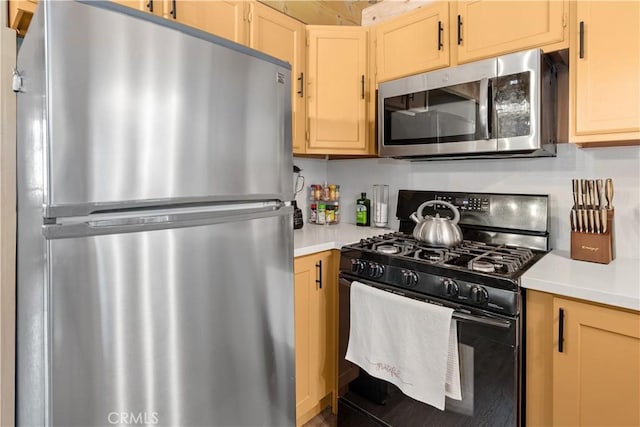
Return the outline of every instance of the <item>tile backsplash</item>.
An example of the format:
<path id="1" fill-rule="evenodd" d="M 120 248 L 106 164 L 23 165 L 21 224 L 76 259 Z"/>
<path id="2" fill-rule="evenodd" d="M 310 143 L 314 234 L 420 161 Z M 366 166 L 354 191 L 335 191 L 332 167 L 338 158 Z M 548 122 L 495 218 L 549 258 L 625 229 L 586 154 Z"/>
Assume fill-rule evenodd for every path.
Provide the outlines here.
<path id="1" fill-rule="evenodd" d="M 294 163 L 301 167 L 306 178 L 306 184 L 321 183 L 327 180 L 341 185 L 341 222 L 355 223 L 355 202 L 363 190 L 370 194 L 373 184 L 388 184 L 390 188 L 390 205 L 396 206 L 398 189 L 512 193 L 548 194 L 550 198 L 550 228 L 552 248 L 569 251 L 570 242 L 569 211 L 572 205 L 571 178 L 612 178 L 614 182 L 615 230 L 615 245 L 617 257 L 640 258 L 640 147 L 628 147 L 581 149 L 571 144 L 559 144 L 557 158 L 505 159 L 482 159 L 472 160 L 413 162 L 390 159 L 319 160 L 294 157 Z M 298 203 L 306 214 L 306 193 L 298 195 Z M 397 229 L 398 225 L 393 208 L 390 213 L 390 227 Z"/>

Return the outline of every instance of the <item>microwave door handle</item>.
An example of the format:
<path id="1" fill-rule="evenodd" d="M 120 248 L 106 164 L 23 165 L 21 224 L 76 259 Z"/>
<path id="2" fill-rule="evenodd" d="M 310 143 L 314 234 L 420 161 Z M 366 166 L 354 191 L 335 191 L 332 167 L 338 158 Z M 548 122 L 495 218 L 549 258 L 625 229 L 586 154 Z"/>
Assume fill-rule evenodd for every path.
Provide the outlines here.
<path id="1" fill-rule="evenodd" d="M 480 80 L 479 118 L 479 123 L 481 127 L 481 137 L 486 140 L 490 139 L 489 138 L 489 113 L 490 115 L 489 106 L 489 79 L 487 77 Z"/>

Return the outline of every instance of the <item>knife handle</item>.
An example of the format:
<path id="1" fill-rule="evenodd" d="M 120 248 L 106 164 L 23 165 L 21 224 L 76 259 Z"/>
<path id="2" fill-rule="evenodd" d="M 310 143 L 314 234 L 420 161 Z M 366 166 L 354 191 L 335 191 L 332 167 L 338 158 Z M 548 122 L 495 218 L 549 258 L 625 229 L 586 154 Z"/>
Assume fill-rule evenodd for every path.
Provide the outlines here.
<path id="1" fill-rule="evenodd" d="M 591 201 L 591 209 L 595 209 L 598 203 L 597 198 L 595 182 L 594 180 L 590 180 L 588 184 L 589 188 L 590 195 Z"/>
<path id="2" fill-rule="evenodd" d="M 594 217 L 594 211 L 593 209 L 589 209 L 588 211 L 589 225 L 589 231 L 592 233 L 596 233 Z"/>
<path id="3" fill-rule="evenodd" d="M 580 182 L 580 186 L 582 194 L 582 208 L 586 208 L 588 201 L 587 189 L 586 180 L 581 178 Z"/>
<path id="4" fill-rule="evenodd" d="M 574 204 L 573 208 L 575 209 L 578 207 L 579 203 L 579 189 L 578 180 L 576 179 L 572 179 L 572 189 Z"/>
<path id="5" fill-rule="evenodd" d="M 601 225 L 602 233 L 604 234 L 608 232 L 608 212 L 606 209 L 602 209 L 601 211 L 600 209 L 601 219 Z"/>
<path id="6" fill-rule="evenodd" d="M 576 221 L 577 223 L 576 215 L 576 211 L 575 209 L 571 209 L 570 214 L 570 219 L 571 231 L 578 231 L 576 227 L 577 226 Z"/>
<path id="7" fill-rule="evenodd" d="M 597 179 L 596 182 L 596 188 L 598 195 L 598 203 L 599 203 L 597 207 L 598 209 L 602 209 L 604 206 L 604 193 L 603 180 L 601 179 Z"/>
<path id="8" fill-rule="evenodd" d="M 602 233 L 601 224 L 600 218 L 601 218 L 600 212 L 599 210 L 595 210 L 591 212 L 594 214 L 594 219 L 595 233 L 601 234 Z"/>
<path id="9" fill-rule="evenodd" d="M 609 210 L 613 208 L 612 204 L 614 193 L 613 185 L 612 180 L 611 178 L 607 178 L 605 182 L 605 193 L 607 204 L 606 208 Z"/>
<path id="10" fill-rule="evenodd" d="M 577 212 L 577 223 L 578 227 L 577 231 L 582 232 L 584 231 L 583 224 L 584 226 L 583 222 L 582 209 L 578 209 Z"/>
<path id="11" fill-rule="evenodd" d="M 588 213 L 587 209 L 583 209 L 583 215 L 584 231 L 588 233 L 589 231 L 590 233 L 589 220 Z"/>

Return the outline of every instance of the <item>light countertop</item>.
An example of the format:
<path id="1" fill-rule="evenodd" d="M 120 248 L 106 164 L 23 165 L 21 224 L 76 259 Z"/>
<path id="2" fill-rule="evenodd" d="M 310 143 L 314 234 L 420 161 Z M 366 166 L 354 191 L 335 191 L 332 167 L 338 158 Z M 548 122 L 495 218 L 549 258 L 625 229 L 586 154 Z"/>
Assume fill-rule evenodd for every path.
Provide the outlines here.
<path id="1" fill-rule="evenodd" d="M 640 311 L 640 259 L 617 258 L 609 264 L 599 264 L 574 260 L 570 258 L 568 251 L 553 250 L 533 265 L 522 277 L 521 284 L 525 288 L 633 310 Z M 338 249 L 347 244 L 357 242 L 363 238 L 389 233 L 395 230 L 369 227 L 359 227 L 352 224 L 344 224 L 320 226 L 305 223 L 303 229 L 294 231 L 294 256 L 298 257 L 332 249 Z"/>
<path id="2" fill-rule="evenodd" d="M 532 266 L 522 277 L 522 286 L 526 288 L 589 301 L 640 311 L 640 259 L 616 259 L 607 265 L 580 261 L 571 259 L 568 251 L 553 250 Z"/>
<path id="3" fill-rule="evenodd" d="M 294 257 L 296 257 L 333 249 L 339 249 L 344 245 L 357 242 L 363 238 L 389 233 L 394 230 L 384 228 L 364 227 L 343 223 L 332 225 L 317 225 L 305 223 L 302 229 L 298 230 L 294 230 Z"/>

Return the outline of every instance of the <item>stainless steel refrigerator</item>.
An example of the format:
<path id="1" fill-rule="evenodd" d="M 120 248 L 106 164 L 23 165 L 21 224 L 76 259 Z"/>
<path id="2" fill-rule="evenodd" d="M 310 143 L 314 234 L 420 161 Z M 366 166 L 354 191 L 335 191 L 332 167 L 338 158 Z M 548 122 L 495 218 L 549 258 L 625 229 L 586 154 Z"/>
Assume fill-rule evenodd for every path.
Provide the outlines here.
<path id="1" fill-rule="evenodd" d="M 98 425 L 189 425 L 210 426 L 295 425 L 293 292 L 292 171 L 289 65 L 255 51 L 161 18 L 106 2 L 45 1 L 41 2 L 19 52 L 15 85 L 18 107 L 18 208 L 17 421 L 19 425 L 91 426 Z"/>

